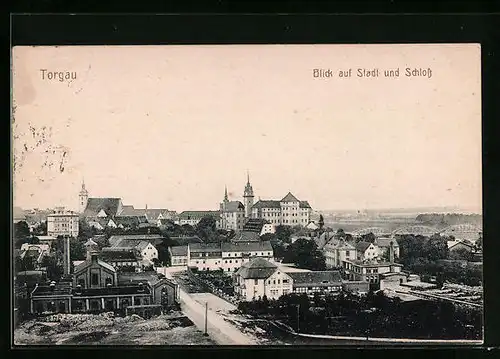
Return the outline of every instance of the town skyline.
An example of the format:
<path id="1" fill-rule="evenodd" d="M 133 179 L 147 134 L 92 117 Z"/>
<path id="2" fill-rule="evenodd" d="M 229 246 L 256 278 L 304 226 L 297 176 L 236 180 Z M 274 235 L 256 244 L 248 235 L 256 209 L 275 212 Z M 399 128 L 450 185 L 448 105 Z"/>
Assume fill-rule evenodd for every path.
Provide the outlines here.
<path id="1" fill-rule="evenodd" d="M 78 47 L 13 48 L 14 148 L 14 206 L 43 208 L 57 206 L 76 207 L 81 183 L 84 178 L 91 197 L 119 197 L 138 208 L 166 208 L 178 211 L 216 209 L 223 198 L 225 185 L 232 199 L 241 200 L 248 170 L 256 199 L 282 199 L 289 191 L 299 199 L 308 201 L 315 210 L 432 207 L 448 206 L 481 209 L 481 164 L 480 51 L 475 45 L 438 45 L 302 46 L 219 46 Z M 375 67 L 424 65 L 433 69 L 432 78 L 366 79 L 335 80 L 315 79 L 311 74 L 313 68 Z M 66 81 L 41 78 L 41 69 L 75 71 L 77 78 Z"/>

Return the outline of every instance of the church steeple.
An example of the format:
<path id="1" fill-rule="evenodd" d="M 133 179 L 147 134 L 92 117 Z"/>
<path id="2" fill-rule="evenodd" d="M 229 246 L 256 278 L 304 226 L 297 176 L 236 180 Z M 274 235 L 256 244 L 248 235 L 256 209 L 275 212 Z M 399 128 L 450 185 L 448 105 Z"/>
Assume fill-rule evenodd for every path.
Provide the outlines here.
<path id="1" fill-rule="evenodd" d="M 79 212 L 82 213 L 85 211 L 87 205 L 88 199 L 88 192 L 85 187 L 85 183 L 83 178 L 82 180 L 82 184 L 81 189 L 79 193 Z"/>
<path id="2" fill-rule="evenodd" d="M 228 197 L 227 186 L 225 186 L 225 189 L 224 202 L 228 202 Z"/>
<path id="3" fill-rule="evenodd" d="M 244 200 L 245 212 L 245 217 L 250 219 L 251 215 L 251 210 L 253 205 L 254 197 L 253 189 L 250 183 L 249 175 L 249 171 L 247 169 L 247 182 L 245 187 L 243 196 Z"/>

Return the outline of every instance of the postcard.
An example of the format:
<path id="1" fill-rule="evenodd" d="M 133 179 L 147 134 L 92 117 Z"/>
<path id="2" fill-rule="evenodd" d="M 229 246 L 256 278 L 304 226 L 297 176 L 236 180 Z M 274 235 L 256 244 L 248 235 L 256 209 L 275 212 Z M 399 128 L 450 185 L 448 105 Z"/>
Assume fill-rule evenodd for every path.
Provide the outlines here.
<path id="1" fill-rule="evenodd" d="M 19 46 L 12 48 L 12 175 L 13 341 L 15 346 L 152 345 L 166 346 L 191 345 L 477 345 L 483 342 L 481 90 L 481 47 L 471 44 L 65 46 Z"/>

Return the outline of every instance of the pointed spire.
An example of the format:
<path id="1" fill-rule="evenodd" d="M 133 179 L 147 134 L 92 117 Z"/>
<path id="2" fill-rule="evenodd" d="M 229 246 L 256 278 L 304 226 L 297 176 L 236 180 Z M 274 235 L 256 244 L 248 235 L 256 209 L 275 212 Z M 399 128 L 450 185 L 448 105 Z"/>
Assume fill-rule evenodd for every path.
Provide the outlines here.
<path id="1" fill-rule="evenodd" d="M 226 184 L 225 189 L 224 201 L 228 201 L 228 197 L 227 186 Z"/>
<path id="2" fill-rule="evenodd" d="M 247 184 L 250 184 L 249 175 L 249 171 L 247 168 Z"/>

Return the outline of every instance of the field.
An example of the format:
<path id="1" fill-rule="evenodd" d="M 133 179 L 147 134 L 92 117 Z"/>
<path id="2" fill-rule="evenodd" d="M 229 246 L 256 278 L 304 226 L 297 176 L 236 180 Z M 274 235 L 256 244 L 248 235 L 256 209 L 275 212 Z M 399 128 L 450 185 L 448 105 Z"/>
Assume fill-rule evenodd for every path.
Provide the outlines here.
<path id="1" fill-rule="evenodd" d="M 14 332 L 14 345 L 213 345 L 214 342 L 197 329 L 189 319 L 178 312 L 167 315 L 163 315 L 146 320 L 136 315 L 128 317 L 114 317 L 111 312 L 98 315 L 82 314 L 59 314 L 22 323 Z"/>

